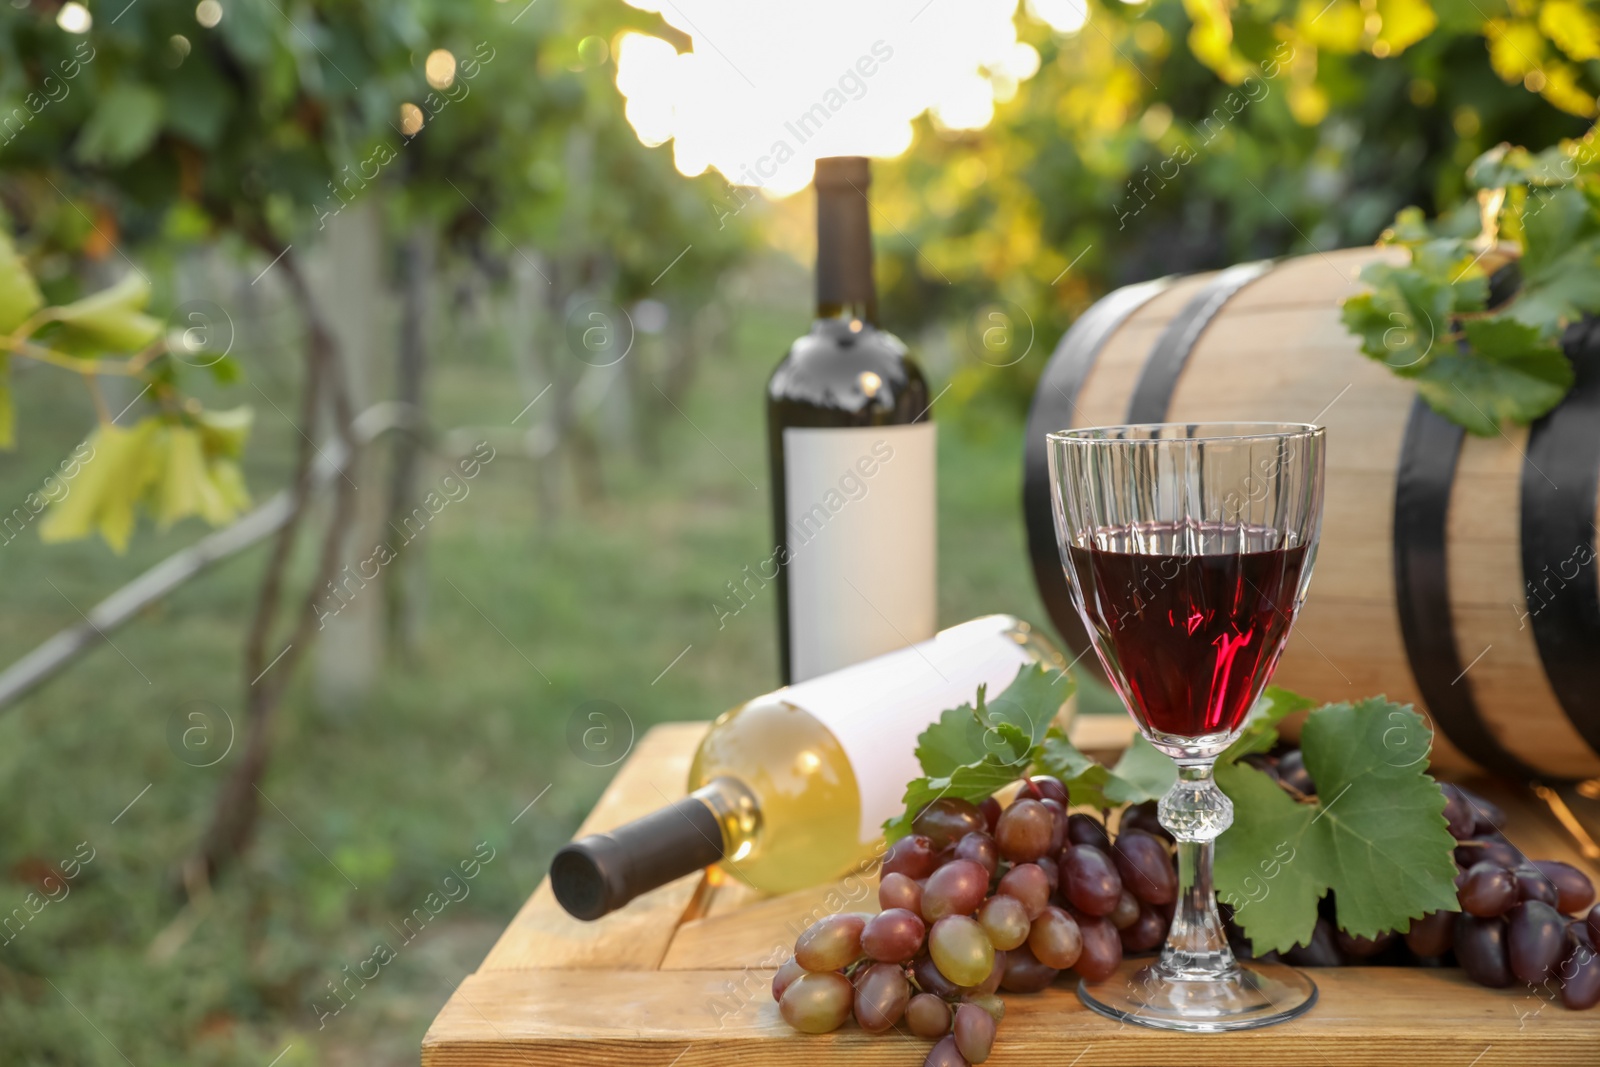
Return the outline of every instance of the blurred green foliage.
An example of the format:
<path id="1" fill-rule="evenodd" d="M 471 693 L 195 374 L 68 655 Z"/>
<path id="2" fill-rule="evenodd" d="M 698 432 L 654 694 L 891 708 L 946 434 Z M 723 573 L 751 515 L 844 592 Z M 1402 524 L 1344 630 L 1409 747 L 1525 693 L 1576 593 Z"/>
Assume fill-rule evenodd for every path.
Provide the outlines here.
<path id="1" fill-rule="evenodd" d="M 884 239 L 880 258 L 890 324 L 925 323 L 932 313 L 953 321 L 951 344 L 966 359 L 950 393 L 951 406 L 992 403 L 1012 416 L 1027 403 L 1044 359 L 1029 358 L 1001 371 L 974 353 L 968 325 L 993 307 L 1036 334 L 1035 352 L 1048 351 L 1076 315 L 1110 288 L 1155 276 L 1219 268 L 1239 261 L 1371 243 L 1407 204 L 1436 215 L 1470 195 L 1464 172 L 1477 155 L 1505 140 L 1539 150 L 1589 130 L 1600 73 L 1600 20 L 1591 7 L 1565 0 L 1254 0 L 1231 4 L 1216 0 L 1089 0 L 1089 21 L 1071 36 L 1031 23 L 1025 37 L 1041 52 L 1041 69 L 980 133 L 948 134 L 924 125 L 911 152 L 877 170 L 874 199 L 904 239 Z"/>

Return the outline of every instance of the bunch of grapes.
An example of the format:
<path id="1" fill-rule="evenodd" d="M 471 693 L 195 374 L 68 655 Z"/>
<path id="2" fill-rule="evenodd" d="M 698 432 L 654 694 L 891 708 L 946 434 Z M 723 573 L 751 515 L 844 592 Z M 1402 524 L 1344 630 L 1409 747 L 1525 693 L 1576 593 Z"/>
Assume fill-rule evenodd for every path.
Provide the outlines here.
<path id="1" fill-rule="evenodd" d="M 853 1016 L 862 1029 L 877 1033 L 902 1025 L 917 1037 L 935 1040 L 925 1067 L 963 1067 L 987 1060 L 1006 1007 L 996 991 L 1028 993 L 1045 989 L 1066 969 L 1092 981 L 1108 977 L 1128 954 L 1151 952 L 1164 942 L 1177 898 L 1177 875 L 1165 832 L 1155 822 L 1153 806 L 1128 809 L 1114 841 L 1103 822 L 1091 814 L 1068 813 L 1068 790 L 1053 776 L 1028 778 L 1007 807 L 991 796 L 979 805 L 950 797 L 936 800 L 915 817 L 912 834 L 892 845 L 882 863 L 879 891 L 880 914 L 830 914 L 806 929 L 773 981 L 773 994 L 787 1023 L 808 1034 L 833 1031 Z"/>
<path id="2" fill-rule="evenodd" d="M 1438 911 L 1413 921 L 1405 931 L 1390 931 L 1373 938 L 1353 937 L 1336 927 L 1333 894 L 1326 898 L 1310 942 L 1282 955 L 1287 962 L 1300 966 L 1376 965 L 1459 966 L 1473 982 L 1499 989 L 1520 982 L 1558 997 L 1568 1009 L 1583 1010 L 1600 1003 L 1600 908 L 1591 909 L 1596 891 L 1586 874 L 1560 861 L 1530 860 L 1503 836 L 1504 813 L 1491 802 L 1457 785 L 1441 784 L 1446 800 L 1444 815 L 1458 846 L 1456 850 L 1458 911 Z M 1314 798 L 1317 790 L 1298 749 L 1286 748 L 1276 754 L 1248 756 L 1246 760 L 1275 779 L 1281 787 L 1297 797 Z M 1222 908 L 1236 953 L 1249 957 L 1249 945 L 1231 919 L 1231 908 Z"/>

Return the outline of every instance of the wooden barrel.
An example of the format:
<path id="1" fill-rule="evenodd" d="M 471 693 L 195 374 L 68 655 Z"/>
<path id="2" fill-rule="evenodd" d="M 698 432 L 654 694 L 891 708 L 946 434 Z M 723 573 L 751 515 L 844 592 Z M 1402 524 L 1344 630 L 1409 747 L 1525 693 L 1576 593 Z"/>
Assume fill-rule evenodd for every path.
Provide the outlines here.
<path id="1" fill-rule="evenodd" d="M 1600 463 L 1600 323 L 1582 322 L 1568 331 L 1565 347 L 1578 372 L 1577 385 L 1561 406 L 1529 428 L 1510 428 L 1490 439 L 1467 434 L 1419 401 L 1413 385 L 1364 355 L 1339 320 L 1341 301 L 1363 289 L 1357 275 L 1368 262 L 1405 262 L 1401 249 L 1362 248 L 1238 266 L 1216 273 L 1139 283 L 1108 294 L 1081 317 L 1056 348 L 1037 388 L 1027 426 L 1024 505 L 1032 560 L 1042 599 L 1074 655 L 1085 651 L 1086 637 L 1069 598 L 1051 518 L 1044 435 L 1056 429 L 1123 423 L 1214 421 L 1311 421 L 1328 427 L 1324 530 L 1309 594 L 1274 681 L 1323 702 L 1380 695 L 1415 704 L 1435 724 L 1434 764 L 1455 769 L 1471 765 L 1526 780 L 1600 777 L 1600 561 L 1596 560 Z"/>

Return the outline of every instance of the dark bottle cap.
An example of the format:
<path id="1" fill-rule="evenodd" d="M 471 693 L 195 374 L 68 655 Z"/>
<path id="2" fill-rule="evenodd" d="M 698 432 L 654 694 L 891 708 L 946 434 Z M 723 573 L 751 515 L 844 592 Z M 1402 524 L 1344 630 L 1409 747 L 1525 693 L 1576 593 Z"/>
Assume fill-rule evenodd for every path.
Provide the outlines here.
<path id="1" fill-rule="evenodd" d="M 865 157 L 829 157 L 816 160 L 814 179 L 817 201 L 816 298 L 819 318 L 832 318 L 847 308 L 867 322 L 877 321 L 869 205 L 867 194 L 870 182 L 870 163 Z"/>
<path id="2" fill-rule="evenodd" d="M 854 188 L 863 194 L 870 183 L 870 162 L 866 157 L 852 156 L 818 158 L 815 163 L 814 182 L 818 188 Z"/>
<path id="3" fill-rule="evenodd" d="M 575 917 L 589 922 L 622 907 L 637 896 L 718 862 L 724 857 L 723 829 L 707 803 L 692 795 L 672 805 L 609 832 L 586 836 L 562 848 L 553 858 L 550 869 L 551 888 L 560 904 Z"/>

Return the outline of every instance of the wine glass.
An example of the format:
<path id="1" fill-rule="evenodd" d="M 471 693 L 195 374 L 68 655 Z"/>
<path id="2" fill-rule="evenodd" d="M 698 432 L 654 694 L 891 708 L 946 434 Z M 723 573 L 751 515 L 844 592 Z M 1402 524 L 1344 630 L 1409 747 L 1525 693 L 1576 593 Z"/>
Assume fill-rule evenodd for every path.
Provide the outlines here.
<path id="1" fill-rule="evenodd" d="M 1212 764 L 1233 741 L 1273 671 L 1309 583 L 1320 530 L 1324 475 L 1324 430 L 1312 425 L 1265 423 L 1135 425 L 1068 430 L 1047 435 L 1055 528 L 1073 599 L 1106 674 L 1145 737 L 1178 764 L 1178 780 L 1159 803 L 1159 821 L 1177 840 L 1179 891 L 1169 935 L 1158 961 L 1128 960 L 1106 980 L 1080 982 L 1080 999 L 1101 1014 L 1156 1028 L 1195 1031 L 1244 1029 L 1280 1022 L 1306 1011 L 1317 999 L 1311 979 L 1284 964 L 1237 960 L 1226 941 L 1212 889 L 1213 842 L 1232 822 L 1232 804 L 1215 783 Z"/>

